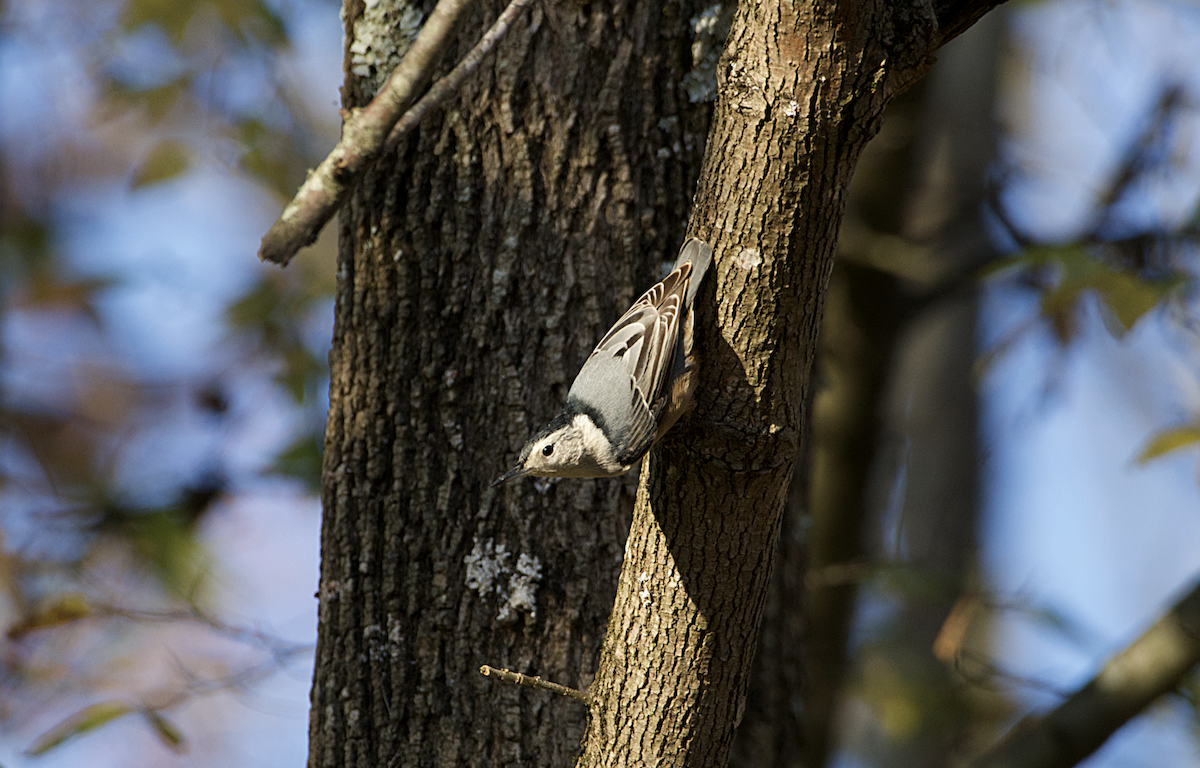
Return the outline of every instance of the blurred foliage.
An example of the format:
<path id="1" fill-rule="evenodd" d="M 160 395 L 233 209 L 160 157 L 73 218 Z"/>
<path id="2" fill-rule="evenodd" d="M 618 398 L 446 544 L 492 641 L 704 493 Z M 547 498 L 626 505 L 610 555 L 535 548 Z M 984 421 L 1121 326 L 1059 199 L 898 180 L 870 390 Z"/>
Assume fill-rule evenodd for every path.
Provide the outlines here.
<path id="1" fill-rule="evenodd" d="M 183 174 L 191 166 L 191 153 L 188 147 L 181 142 L 171 141 L 164 141 L 155 146 L 147 158 L 136 171 L 132 183 L 135 188 L 168 180 Z"/>
<path id="2" fill-rule="evenodd" d="M 68 0 L 47 11 L 44 4 L 0 4 L 0 45 L 28 45 L 77 64 L 84 77 L 58 95 L 56 121 L 30 142 L 0 135 L 0 324 L 33 323 L 57 333 L 46 346 L 47 360 L 62 360 L 56 347 L 89 351 L 47 368 L 0 336 L 0 597 L 0 616 L 8 645 L 2 661 L 0 725 L 59 708 L 71 696 L 113 689 L 119 693 L 75 712 L 35 741 L 28 754 L 39 755 L 128 714 L 138 714 L 163 744 L 178 752 L 187 747 L 184 732 L 163 713 L 188 698 L 253 680 L 230 675 L 207 687 L 189 682 L 157 705 L 130 704 L 140 696 L 123 652 L 170 623 L 195 624 L 206 609 L 214 560 L 203 544 L 205 520 L 235 497 L 286 479 L 311 491 L 319 485 L 323 395 L 328 375 L 321 343 L 311 332 L 315 316 L 328 313 L 333 278 L 328 240 L 286 273 L 264 268 L 225 312 L 226 359 L 163 379 L 122 357 L 119 327 L 105 310 L 138 275 L 80 273 L 72 257 L 92 244 L 86 226 L 62 201 L 91 189 L 124 188 L 130 197 L 188 181 L 199 172 L 238 176 L 260 188 L 268 206 L 289 195 L 336 137 L 337 111 L 312 115 L 287 60 L 296 14 L 322 12 L 336 25 L 338 4 L 251 0 Z M 237 427 L 245 420 L 245 371 L 266 370 L 295 406 L 297 427 L 274 461 L 252 470 L 236 464 Z M 198 455 L 151 490 L 121 482 L 121 468 L 135 461 L 127 447 L 179 416 L 203 424 L 217 447 L 188 444 L 196 432 L 181 431 L 158 452 Z M 244 637 L 213 618 L 197 623 L 224 636 Z M 267 648 L 274 664 L 291 655 Z M 252 633 L 243 638 L 260 646 L 268 643 Z"/>
<path id="3" fill-rule="evenodd" d="M 29 748 L 28 753 L 33 756 L 41 755 L 60 745 L 69 739 L 86 733 L 102 726 L 133 711 L 132 707 L 123 702 L 109 700 L 91 705 L 73 714 L 44 734 Z"/>
<path id="4" fill-rule="evenodd" d="M 1161 431 L 1153 436 L 1149 443 L 1142 451 L 1137 459 L 1139 463 L 1144 463 L 1173 451 L 1193 446 L 1200 442 L 1200 424 L 1193 423 L 1174 427 Z"/>
<path id="5" fill-rule="evenodd" d="M 1065 346 L 1072 341 L 1078 330 L 1085 297 L 1091 295 L 1098 299 L 1108 329 L 1115 336 L 1122 337 L 1148 312 L 1168 299 L 1189 281 L 1184 272 L 1160 275 L 1148 270 L 1140 271 L 1104 257 L 1103 253 L 1095 253 L 1083 243 L 1074 242 L 1060 245 L 1031 245 L 1021 252 L 989 267 L 989 272 L 999 275 L 1016 272 L 1026 284 L 1036 288 L 1040 292 L 1041 316 L 1051 327 L 1059 343 Z"/>
<path id="6" fill-rule="evenodd" d="M 258 0 L 126 0 L 120 24 L 125 32 L 135 32 L 144 25 L 152 25 L 161 29 L 177 44 L 184 42 L 185 33 L 197 19 L 212 16 L 219 20 L 222 31 L 232 35 L 242 44 L 263 46 L 272 48 L 287 45 L 288 41 L 284 21 L 266 4 Z"/>

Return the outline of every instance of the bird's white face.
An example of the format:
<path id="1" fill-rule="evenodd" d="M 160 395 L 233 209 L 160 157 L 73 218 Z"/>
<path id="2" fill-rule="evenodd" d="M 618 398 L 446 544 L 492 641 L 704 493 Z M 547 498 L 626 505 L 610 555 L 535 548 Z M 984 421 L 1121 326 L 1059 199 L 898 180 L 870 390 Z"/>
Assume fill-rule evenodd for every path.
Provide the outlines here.
<path id="1" fill-rule="evenodd" d="M 594 476 L 594 472 L 587 471 L 594 462 L 587 460 L 585 443 L 583 433 L 578 424 L 579 419 L 587 417 L 576 416 L 574 420 L 551 434 L 533 440 L 528 447 L 529 451 L 523 463 L 524 474 L 547 477 L 579 477 Z"/>
<path id="2" fill-rule="evenodd" d="M 532 475 L 546 477 L 605 477 L 618 475 L 628 470 L 629 466 L 621 466 L 611 455 L 611 448 L 603 432 L 592 423 L 591 419 L 582 414 L 575 414 L 570 420 L 553 431 L 537 435 L 523 448 L 518 466 L 495 481 L 495 486 L 508 480 Z"/>

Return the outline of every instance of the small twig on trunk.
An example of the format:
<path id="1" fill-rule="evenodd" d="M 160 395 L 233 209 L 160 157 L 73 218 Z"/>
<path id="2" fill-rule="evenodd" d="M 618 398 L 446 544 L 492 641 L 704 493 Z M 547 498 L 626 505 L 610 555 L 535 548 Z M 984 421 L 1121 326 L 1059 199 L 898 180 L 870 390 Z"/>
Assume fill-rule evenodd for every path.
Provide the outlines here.
<path id="1" fill-rule="evenodd" d="M 513 0 L 475 46 L 449 74 L 434 84 L 414 106 L 413 101 L 451 41 L 459 24 L 470 9 L 473 0 L 440 0 L 408 52 L 375 98 L 363 109 L 354 111 L 347 117 L 340 142 L 310 175 L 262 240 L 259 252 L 260 259 L 285 266 L 300 249 L 314 242 L 320 231 L 343 204 L 368 166 L 385 152 L 389 151 L 427 115 L 450 98 L 502 39 L 517 16 L 532 0 Z"/>
<path id="2" fill-rule="evenodd" d="M 488 677 L 493 677 L 504 682 L 550 691 L 579 701 L 588 704 L 589 700 L 588 694 L 582 691 L 545 680 L 537 676 L 530 676 L 513 672 L 507 669 L 497 669 L 484 664 L 480 669 L 481 674 Z"/>

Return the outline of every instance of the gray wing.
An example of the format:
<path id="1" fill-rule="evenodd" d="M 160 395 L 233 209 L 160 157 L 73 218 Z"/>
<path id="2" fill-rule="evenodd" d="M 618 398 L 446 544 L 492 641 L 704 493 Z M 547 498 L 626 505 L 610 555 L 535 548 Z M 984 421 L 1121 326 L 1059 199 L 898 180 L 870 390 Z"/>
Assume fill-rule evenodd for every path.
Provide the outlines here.
<path id="1" fill-rule="evenodd" d="M 681 323 L 682 310 L 690 281 L 691 264 L 685 262 L 637 300 L 601 340 L 584 365 L 572 386 L 568 399 L 575 397 L 596 410 L 613 423 L 607 426 L 627 436 L 617 448 L 619 454 L 634 460 L 648 449 L 656 436 L 658 415 L 652 408 L 659 403 L 672 365 Z"/>

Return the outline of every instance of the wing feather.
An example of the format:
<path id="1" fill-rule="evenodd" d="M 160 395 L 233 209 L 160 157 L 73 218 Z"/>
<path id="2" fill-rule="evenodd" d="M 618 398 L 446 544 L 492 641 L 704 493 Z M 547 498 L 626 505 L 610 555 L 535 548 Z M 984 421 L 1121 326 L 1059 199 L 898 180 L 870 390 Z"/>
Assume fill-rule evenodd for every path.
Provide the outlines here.
<path id="1" fill-rule="evenodd" d="M 657 433 L 658 412 L 666 400 L 663 391 L 673 362 L 675 349 L 681 326 L 681 311 L 690 283 L 691 263 L 684 263 L 640 297 L 599 342 L 584 367 L 597 358 L 619 359 L 630 377 L 632 386 L 631 420 L 628 441 L 621 453 L 635 460 L 650 446 Z"/>

